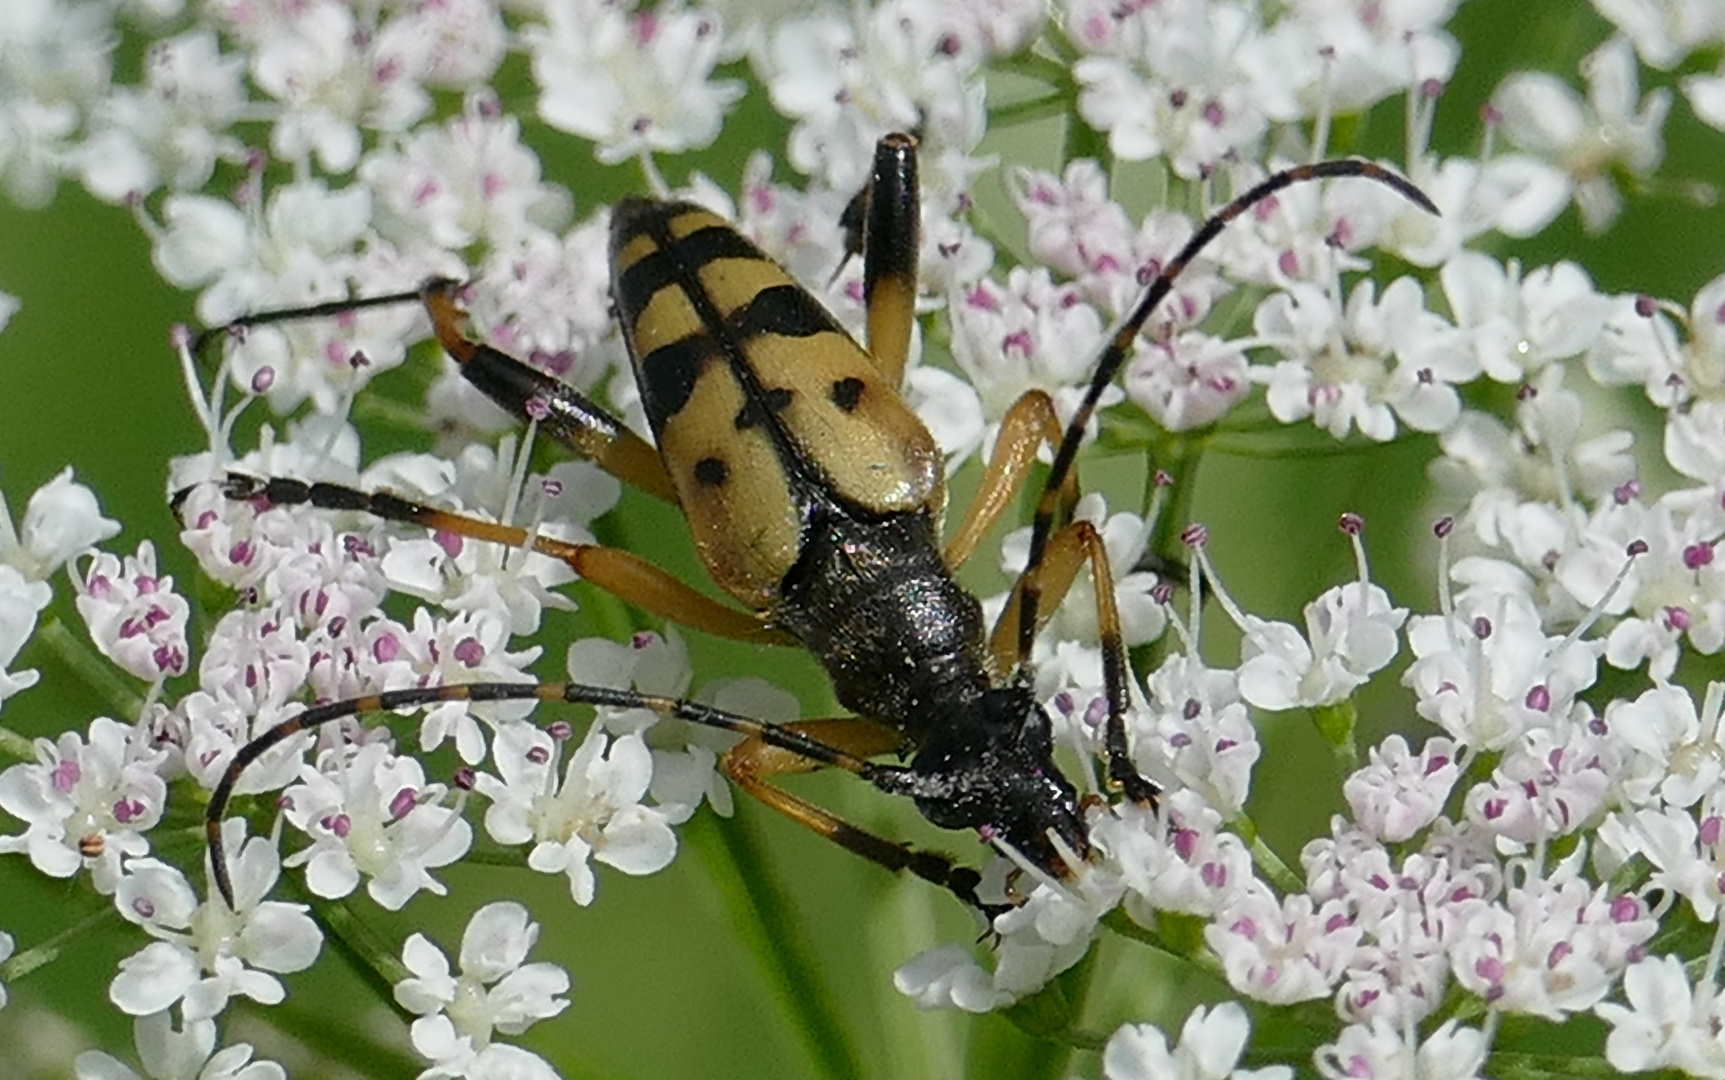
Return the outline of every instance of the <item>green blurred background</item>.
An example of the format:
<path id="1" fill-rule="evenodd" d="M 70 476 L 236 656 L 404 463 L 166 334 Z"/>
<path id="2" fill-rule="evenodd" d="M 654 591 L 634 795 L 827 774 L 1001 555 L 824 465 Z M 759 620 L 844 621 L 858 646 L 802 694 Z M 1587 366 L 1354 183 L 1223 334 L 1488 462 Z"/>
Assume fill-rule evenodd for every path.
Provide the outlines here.
<path id="1" fill-rule="evenodd" d="M 704 814 L 682 834 L 686 851 L 667 872 L 636 880 L 600 867 L 599 902 L 585 910 L 568 903 L 565 883 L 512 867 L 467 865 L 445 873 L 450 898 L 421 897 L 395 916 L 357 904 L 366 925 L 393 952 L 410 931 L 423 930 L 453 955 L 467 916 L 480 901 L 521 896 L 545 923 L 535 958 L 563 963 L 573 974 L 572 1008 L 523 1039 L 570 1077 L 750 1076 L 765 1079 L 814 1075 L 1036 1077 L 1097 1068 L 1020 1034 L 1002 1019 L 919 1013 L 891 988 L 890 971 L 919 950 L 971 937 L 972 925 L 948 898 L 921 884 L 900 882 L 748 803 L 731 823 Z M 69 463 L 126 529 L 111 551 L 153 538 L 182 582 L 190 573 L 162 494 L 166 459 L 201 447 L 168 345 L 169 326 L 190 318 L 191 300 L 155 277 L 146 240 L 125 210 L 96 204 L 70 183 L 44 212 L 0 205 L 0 287 L 24 303 L 0 339 L 0 484 L 17 518 L 29 493 Z M 1195 515 L 1211 525 L 1212 552 L 1234 593 L 1256 614 L 1293 619 L 1317 591 L 1351 574 L 1351 558 L 1334 525 L 1344 509 L 1365 514 L 1375 571 L 1400 603 L 1430 610 L 1434 590 L 1421 466 L 1432 452 L 1428 439 L 1296 460 L 1208 457 L 1199 477 Z M 1532 267 L 1567 257 L 1587 267 L 1603 290 L 1646 292 L 1683 303 L 1725 267 L 1725 212 L 1664 193 L 1632 194 L 1613 231 L 1585 237 L 1572 210 L 1537 240 L 1494 248 Z M 289 1004 L 265 1022 L 243 1005 L 229 1013 L 225 1038 L 252 1040 L 299 1076 L 406 1076 L 418 1071 L 401 1024 L 353 969 L 332 957 L 290 982 Z M 141 938 L 110 916 L 70 942 L 60 962 L 10 987 L 14 1001 L 0 1016 L 0 1078 L 67 1075 L 64 1054 L 93 1046 L 131 1058 L 130 1024 L 105 1002 L 116 960 L 140 948 Z M 1505 73 L 1528 66 L 1564 73 L 1607 36 L 1608 26 L 1573 0 L 1466 4 L 1451 27 L 1463 45 L 1461 66 L 1441 105 L 1434 144 L 1443 153 L 1470 153 L 1478 146 L 1478 110 Z M 1302 716 L 1270 720 L 1251 811 L 1287 862 L 1339 807 L 1338 768 Z M 1082 1026 L 1104 1034 L 1120 1021 L 1153 1019 L 1175 1027 L 1191 1002 L 1220 996 L 1220 986 L 1176 975 L 1145 947 L 1107 940 Z M 0 858 L 0 926 L 27 948 L 104 906 L 83 885 L 49 881 L 15 857 Z M 80 728 L 112 707 L 38 640 L 14 666 L 40 668 L 43 684 L 7 702 L 1 723 L 29 736 Z M 760 900 L 740 880 L 784 897 L 772 936 L 803 950 L 838 1019 L 810 1038 L 784 1003 L 814 993 L 778 982 L 739 913 Z M 805 657 L 763 656 L 689 635 L 698 679 L 769 671 L 796 689 L 809 716 L 832 709 L 818 674 Z M 629 174 L 596 169 L 582 144 L 530 128 L 549 175 L 577 192 L 578 213 L 635 185 Z M 1696 123 L 1679 100 L 1668 126 L 1665 178 L 1725 183 L 1725 137 Z M 676 523 L 641 499 L 616 516 L 615 539 L 695 576 L 694 563 Z M 898 807 L 834 778 L 814 777 L 796 786 L 857 821 L 895 835 L 928 836 Z M 1425 731 L 1388 678 L 1362 704 L 1364 739 L 1394 729 Z M 1402 104 L 1389 101 L 1353 132 L 1356 150 L 1400 160 Z M 757 98 L 744 103 L 725 142 L 780 145 L 786 128 Z M 561 668 L 562 642 L 595 630 L 586 617 L 608 610 L 583 593 L 589 616 L 551 621 L 543 675 Z M 694 166 L 734 188 L 742 160 L 711 153 L 663 163 L 673 182 Z M 1015 160 L 1045 161 L 1058 132 L 1016 129 L 1005 148 Z M 997 176 L 983 178 L 979 202 L 1001 224 L 1012 222 Z M 193 863 L 197 837 L 182 829 L 159 842 Z M 76 621 L 63 577 L 48 617 Z M 1235 656 L 1223 634 L 1210 656 L 1221 665 Z M 528 100 L 518 81 L 504 96 L 518 104 Z M 947 837 L 941 846 L 967 853 L 968 840 Z M 1652 83 L 1672 86 L 1673 76 L 1643 74 Z"/>

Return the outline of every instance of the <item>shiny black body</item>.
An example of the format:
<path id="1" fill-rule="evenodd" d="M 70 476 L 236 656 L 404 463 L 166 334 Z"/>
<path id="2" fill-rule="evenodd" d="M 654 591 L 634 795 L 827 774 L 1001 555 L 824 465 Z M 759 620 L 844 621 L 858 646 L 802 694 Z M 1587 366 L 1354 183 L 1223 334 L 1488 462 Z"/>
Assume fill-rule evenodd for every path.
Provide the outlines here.
<path id="1" fill-rule="evenodd" d="M 1025 686 L 999 687 L 989 672 L 985 625 L 978 600 L 954 580 L 940 553 L 936 528 L 928 512 L 872 516 L 845 508 L 823 493 L 810 493 L 813 506 L 798 563 L 782 584 L 782 599 L 768 618 L 797 637 L 821 662 L 844 706 L 902 732 L 913 751 L 908 768 L 880 768 L 870 779 L 883 790 L 912 796 L 921 813 L 941 829 L 973 829 L 1011 845 L 1042 869 L 1061 877 L 1071 871 L 1048 833 L 1052 832 L 1072 855 L 1087 856 L 1090 847 L 1073 788 L 1054 763 L 1050 720 Z"/>

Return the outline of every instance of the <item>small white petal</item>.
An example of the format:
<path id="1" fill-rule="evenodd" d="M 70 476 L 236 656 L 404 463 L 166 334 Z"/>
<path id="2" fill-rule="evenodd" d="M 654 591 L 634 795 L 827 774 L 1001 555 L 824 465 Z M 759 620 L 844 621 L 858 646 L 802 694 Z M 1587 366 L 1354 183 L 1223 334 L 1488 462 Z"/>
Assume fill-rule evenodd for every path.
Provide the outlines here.
<path id="1" fill-rule="evenodd" d="M 141 1016 L 163 1011 L 182 997 L 198 978 L 198 965 L 191 952 L 166 942 L 151 942 L 141 951 L 123 959 L 118 973 L 109 986 L 109 997 L 115 1006 L 128 1015 Z"/>

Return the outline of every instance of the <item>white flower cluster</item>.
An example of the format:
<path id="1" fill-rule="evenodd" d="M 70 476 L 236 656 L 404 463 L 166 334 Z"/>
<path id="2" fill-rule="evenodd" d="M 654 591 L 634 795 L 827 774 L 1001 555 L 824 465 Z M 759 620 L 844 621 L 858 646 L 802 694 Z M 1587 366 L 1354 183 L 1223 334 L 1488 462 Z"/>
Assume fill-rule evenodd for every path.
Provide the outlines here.
<path id="1" fill-rule="evenodd" d="M 1363 179 L 1297 186 L 1257 204 L 1185 270 L 1136 342 L 1088 435 L 1177 460 L 1129 511 L 1090 493 L 1074 508 L 1107 549 L 1124 645 L 1156 659 L 1136 674 L 1129 730 L 1136 765 L 1165 790 L 1156 807 L 1113 804 L 1097 777 L 1108 705 L 1095 587 L 1077 582 L 1036 643 L 1036 685 L 1084 799 L 1094 857 L 1058 881 L 1006 850 L 984 872 L 993 947 L 938 946 L 901 966 L 896 985 L 920 1005 L 986 1012 L 1032 996 L 1090 952 L 1105 927 L 1175 947 L 1266 1007 L 1329 1000 L 1339 1020 L 1310 1058 L 1324 1076 L 1480 1076 L 1511 1015 L 1553 1023 L 1590 1012 L 1612 1029 L 1599 1053 L 1612 1067 L 1725 1077 L 1725 1015 L 1717 987 L 1725 944 L 1725 682 L 1704 685 L 1681 662 L 1725 651 L 1725 376 L 1725 275 L 1684 303 L 1600 292 L 1581 265 L 1524 266 L 1488 252 L 1542 230 L 1573 201 L 1588 229 L 1608 228 L 1623 203 L 1617 183 L 1658 173 L 1671 91 L 1640 92 L 1640 64 L 1664 71 L 1725 46 L 1725 19 L 1706 0 L 1597 0 L 1604 42 L 1572 73 L 1518 72 L 1498 89 L 1476 152 L 1440 157 L 1430 134 L 1445 84 L 1465 60 L 1444 0 L 1246 4 L 1229 0 L 817 3 L 755 11 L 720 3 L 259 0 L 11 0 L 0 13 L 0 188 L 23 205 L 45 202 L 64 178 L 132 211 L 164 280 L 193 291 L 203 321 L 398 291 L 437 273 L 467 281 L 473 327 L 484 340 L 642 419 L 609 309 L 606 209 L 545 180 L 530 134 L 492 87 L 516 58 L 531 75 L 537 118 L 665 195 L 664 160 L 715 144 L 747 93 L 783 117 L 785 181 L 766 152 L 751 153 L 735 187 L 695 174 L 678 193 L 724 211 L 855 329 L 863 324 L 861 275 L 843 260 L 840 218 L 886 132 L 918 134 L 924 186 L 919 323 L 904 390 L 956 470 L 991 447 L 1012 404 L 1036 390 L 1073 416 L 1108 333 L 1214 206 L 1280 168 L 1330 154 L 1342 121 L 1386 101 L 1406 103 L 1406 173 L 1443 211 L 1437 219 Z M 445 888 L 436 872 L 470 856 L 476 828 L 594 904 L 600 864 L 637 876 L 664 869 L 702 802 L 730 811 L 716 733 L 640 710 L 603 710 L 584 733 L 521 702 L 443 701 L 423 713 L 407 746 L 369 714 L 291 737 L 250 764 L 233 790 L 280 811 L 263 836 L 237 815 L 224 824 L 232 906 L 161 852 L 164 821 L 188 825 L 248 743 L 313 706 L 424 686 L 531 681 L 546 608 L 568 609 L 569 567 L 532 549 L 532 537 L 588 544 L 620 485 L 587 462 L 532 473 L 536 424 L 520 436 L 447 364 L 421 409 L 437 449 L 369 458 L 355 398 L 429 334 L 415 307 L 381 305 L 227 335 L 214 379 L 181 333 L 181 368 L 208 446 L 166 466 L 184 545 L 231 599 L 191 641 L 193 607 L 144 540 L 124 556 L 97 549 L 120 531 L 69 470 L 32 495 L 18 524 L 0 502 L 0 703 L 37 685 L 37 671 L 12 669 L 67 567 L 73 603 L 96 650 L 142 686 L 139 714 L 61 732 L 0 773 L 0 809 L 23 824 L 0 845 L 56 879 L 82 874 L 145 939 L 110 981 L 151 1075 L 276 1077 L 243 1043 L 215 1052 L 215 1021 L 236 996 L 274 1005 L 323 948 L 315 906 L 363 891 L 388 911 Z M 1166 520 L 1209 438 L 1295 425 L 1309 444 L 1432 436 L 1437 610 L 1403 608 L 1370 576 L 1359 518 L 1342 518 L 1357 573 L 1309 602 L 1302 626 L 1257 617 L 1223 587 L 1203 529 Z M 525 959 L 538 930 L 520 904 L 495 902 L 472 917 L 458 967 L 418 933 L 405 943 L 395 992 L 430 1080 L 554 1075 L 538 1055 L 501 1041 L 566 1008 L 566 973 Z M 1440 732 L 1371 745 L 1341 789 L 1349 812 L 1284 866 L 1248 818 L 1260 714 L 1304 709 L 1340 752 L 1353 750 L 1355 693 L 1390 670 L 1408 692 L 1407 724 Z M 1176 1046 L 1150 1024 L 1121 1027 L 1100 1058 L 1107 1077 L 1285 1077 L 1287 1066 L 1244 1071 L 1245 1009 L 1232 1002 L 1190 1014 Z M 518 547 L 225 494 L 228 471 L 390 492 L 522 531 Z M 1061 115 L 1086 153 L 1049 169 L 1005 161 L 1001 175 L 1028 237 L 1016 260 L 971 197 L 995 162 L 983 135 L 1016 115 Z M 576 642 L 562 664 L 575 682 L 682 698 L 696 681 L 681 640 L 672 632 Z M 1191 212 L 1128 213 L 1113 188 L 1113 164 L 1159 159 Z M 797 718 L 796 702 L 759 679 L 706 683 L 698 699 L 773 723 Z M 1697 117 L 1725 129 L 1725 68 L 1678 82 Z M 1660 430 L 1659 453 L 1600 401 L 1638 389 Z M 1208 599 L 1241 633 L 1239 661 L 1222 664 L 1201 632 Z M 1655 938 L 1679 908 L 1712 942 L 1693 950 Z M 116 80 L 115 39 L 149 40 L 136 81 Z M 1022 573 L 1031 539 L 1021 530 L 1001 544 L 1000 567 Z M 270 898 L 284 868 L 302 871 L 307 904 Z M 87 1054 L 80 1078 L 131 1076 L 114 1058 Z M 462 766 L 439 780 L 421 757 L 447 743 Z M 1041 88 L 1015 104 L 994 100 L 1003 74 Z M 280 418 L 236 448 L 257 401 Z M 1399 276 L 1370 276 L 1374 251 L 1398 258 Z"/>

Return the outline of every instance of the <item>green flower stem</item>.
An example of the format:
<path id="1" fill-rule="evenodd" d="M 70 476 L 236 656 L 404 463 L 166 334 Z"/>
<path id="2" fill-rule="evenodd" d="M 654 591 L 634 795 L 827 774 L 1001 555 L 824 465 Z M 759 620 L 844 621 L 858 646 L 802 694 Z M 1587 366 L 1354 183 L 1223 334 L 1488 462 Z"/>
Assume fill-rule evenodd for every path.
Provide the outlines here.
<path id="1" fill-rule="evenodd" d="M 996 107 L 990 108 L 990 121 L 1001 124 L 1015 124 L 1062 114 L 1068 109 L 1069 102 L 1063 95 L 1056 94 L 1032 98 Z"/>
<path id="2" fill-rule="evenodd" d="M 1611 895 L 1619 895 L 1629 893 L 1639 886 L 1652 872 L 1652 863 L 1643 855 L 1638 853 L 1626 860 L 1606 882 Z"/>
<path id="3" fill-rule="evenodd" d="M 1204 942 L 1203 935 L 1204 920 L 1196 916 L 1165 912 L 1158 912 L 1156 918 L 1159 928 L 1165 925 L 1170 932 L 1166 934 L 1160 929 L 1146 928 L 1132 919 L 1122 907 L 1117 907 L 1103 916 L 1100 924 L 1114 933 L 1184 962 L 1198 971 L 1225 982 L 1225 973 L 1217 959 Z"/>
<path id="4" fill-rule="evenodd" d="M 999 217 L 989 213 L 986 204 L 973 208 L 971 227 L 976 236 L 999 250 L 1013 250 L 1015 245 L 1008 242 L 1007 235 L 998 225 Z M 932 344 L 939 344 L 947 360 L 949 369 L 956 367 L 956 361 L 952 361 L 952 335 L 950 314 L 943 311 L 936 314 L 933 328 L 925 337 L 925 351 Z"/>
<path id="5" fill-rule="evenodd" d="M 1106 1045 L 1111 1033 L 1103 1033 L 1081 1028 L 1073 1028 L 1064 1033 L 1063 1041 L 1072 1048 L 1100 1053 Z"/>
<path id="6" fill-rule="evenodd" d="M 131 720 L 138 716 L 144 701 L 134 682 L 82 639 L 71 632 L 62 620 L 54 617 L 38 629 L 36 639 L 47 645 L 61 662 L 72 669 L 83 683 L 108 703 L 108 707 L 115 717 Z"/>
<path id="7" fill-rule="evenodd" d="M 521 845 L 506 846 L 477 836 L 474 843 L 462 861 L 473 865 L 501 867 L 516 870 L 524 868 L 526 864 L 526 855 Z"/>
<path id="8" fill-rule="evenodd" d="M 1264 1064 L 1312 1060 L 1313 1053 L 1319 1046 L 1336 1038 L 1341 1026 L 1333 1006 L 1326 999 L 1281 1005 L 1274 1005 L 1247 999 L 1239 1002 L 1246 1010 L 1250 1020 L 1252 1040 L 1243 1063 Z"/>
<path id="9" fill-rule="evenodd" d="M 336 950 L 346 957 L 366 980 L 376 988 L 381 998 L 399 1011 L 395 1004 L 393 990 L 395 984 L 409 977 L 411 973 L 396 956 L 398 950 L 388 946 L 372 927 L 362 919 L 347 899 L 333 901 L 314 898 L 304 892 L 302 884 L 292 877 L 283 877 L 282 885 L 308 904 L 312 916 L 323 930 Z"/>
<path id="10" fill-rule="evenodd" d="M 745 821 L 702 812 L 682 827 L 717 886 L 716 891 L 726 910 L 728 924 L 740 932 L 821 1074 L 835 1080 L 852 1080 L 863 1075 L 861 1060 L 835 994 L 820 975 L 821 968 L 806 946 L 807 936 L 799 931 L 800 915 L 773 879 L 771 867 Z"/>
<path id="11" fill-rule="evenodd" d="M 1387 444 L 1333 443 L 1328 445 L 1307 441 L 1302 433 L 1294 433 L 1291 439 L 1287 426 L 1279 423 L 1267 411 L 1249 422 L 1230 423 L 1226 428 L 1220 429 L 1212 444 L 1217 452 L 1232 457 L 1276 462 L 1299 461 L 1319 461 L 1357 456 Z"/>
<path id="12" fill-rule="evenodd" d="M 1158 471 L 1167 474 L 1172 480 L 1167 501 L 1158 517 L 1149 550 L 1162 557 L 1183 565 L 1186 561 L 1180 535 L 1189 522 L 1191 506 L 1196 494 L 1195 478 L 1207 444 L 1206 440 L 1182 435 L 1165 435 L 1155 442 L 1146 444 L 1147 467 L 1143 506 L 1148 508 L 1154 495 L 1154 485 Z"/>
<path id="13" fill-rule="evenodd" d="M 118 913 L 112 905 L 106 903 L 72 925 L 67 927 L 41 943 L 17 953 L 0 965 L 0 982 L 13 982 L 57 960 L 66 944 L 87 934 L 98 926 L 118 919 Z"/>
<path id="14" fill-rule="evenodd" d="M 0 754 L 20 762 L 31 762 L 35 760 L 35 753 L 33 740 L 1 725 L 0 727 Z"/>
<path id="15" fill-rule="evenodd" d="M 1116 907 L 1103 916 L 1101 922 L 1103 926 L 1123 937 L 1162 951 L 1167 951 L 1165 944 L 1156 932 L 1140 925 L 1129 917 L 1122 907 Z"/>
<path id="16" fill-rule="evenodd" d="M 1500 1080 L 1555 1080 L 1568 1077 L 1615 1077 L 1624 1075 L 1600 1057 L 1577 1057 L 1495 1051 L 1490 1054 L 1488 1073 Z M 1669 1073 L 1637 1074 L 1644 1076 L 1678 1076 L 1674 1071 Z"/>
<path id="17" fill-rule="evenodd" d="M 1453 820 L 1461 820 L 1465 815 L 1465 801 L 1467 792 L 1477 785 L 1489 781 L 1502 755 L 1495 751 L 1481 751 L 1472 754 L 1466 758 L 1462 773 L 1452 787 L 1443 809 L 1443 814 Z M 1466 754 L 1466 747 L 1460 751 Z"/>
<path id="18" fill-rule="evenodd" d="M 1105 174 L 1112 171 L 1113 161 L 1107 137 L 1089 126 L 1075 112 L 1068 115 L 1062 160 L 1069 163 L 1081 159 L 1092 159 L 1097 161 Z"/>
<path id="19" fill-rule="evenodd" d="M 1079 1026 L 1092 985 L 1097 962 L 1097 950 L 1092 946 L 1080 960 L 1039 990 L 1001 1011 L 1000 1016 L 1028 1039 L 993 1038 L 987 1046 L 977 1048 L 970 1057 L 971 1074 L 1006 1080 L 1055 1080 L 1072 1075 L 1070 1060 L 1073 1050 L 1098 1050 L 1107 1039 Z"/>
<path id="20" fill-rule="evenodd" d="M 1040 40 L 1056 55 L 1053 62 L 1067 70 L 1083 56 L 1063 31 L 1063 28 L 1051 25 L 1048 32 L 1043 34 Z"/>
<path id="21" fill-rule="evenodd" d="M 1076 85 L 1071 74 L 1069 63 L 1065 58 L 1058 60 L 1030 53 L 1017 57 L 1006 66 L 1012 73 L 1040 80 L 1063 91 L 1065 97 L 1070 100 L 1076 94 Z M 990 110 L 991 119 L 999 117 L 999 110 Z"/>
<path id="22" fill-rule="evenodd" d="M 1359 766 L 1359 755 L 1356 736 L 1357 718 L 1357 707 L 1352 696 L 1334 704 L 1314 707 L 1311 711 L 1313 722 L 1345 773 L 1352 773 Z"/>
<path id="23" fill-rule="evenodd" d="M 1253 321 L 1257 310 L 1267 294 L 1263 289 L 1241 288 L 1216 302 L 1204 324 L 1209 332 L 1226 340 L 1254 336 Z M 1229 412 L 1216 426 L 1221 427 L 1238 411 L 1239 407 Z"/>
<path id="24" fill-rule="evenodd" d="M 1304 885 L 1300 878 L 1264 841 L 1250 818 L 1241 813 L 1228 822 L 1228 827 L 1246 842 L 1255 866 L 1274 886 L 1285 894 L 1304 892 Z"/>
<path id="25" fill-rule="evenodd" d="M 272 1026 L 289 1035 L 328 1061 L 358 1066 L 363 1062 L 363 1074 L 371 1076 L 405 1077 L 416 1076 L 423 1068 L 426 1062 L 402 1052 L 400 1048 L 369 1037 L 343 1023 L 332 1021 L 332 1011 L 322 1001 L 306 1007 L 299 1006 L 300 997 L 290 995 L 286 1002 L 271 1008 L 267 1015 Z"/>
<path id="26" fill-rule="evenodd" d="M 357 396 L 353 402 L 351 415 L 353 420 L 379 423 L 399 431 L 420 432 L 426 428 L 424 408 L 386 398 L 379 394 L 364 393 Z"/>

